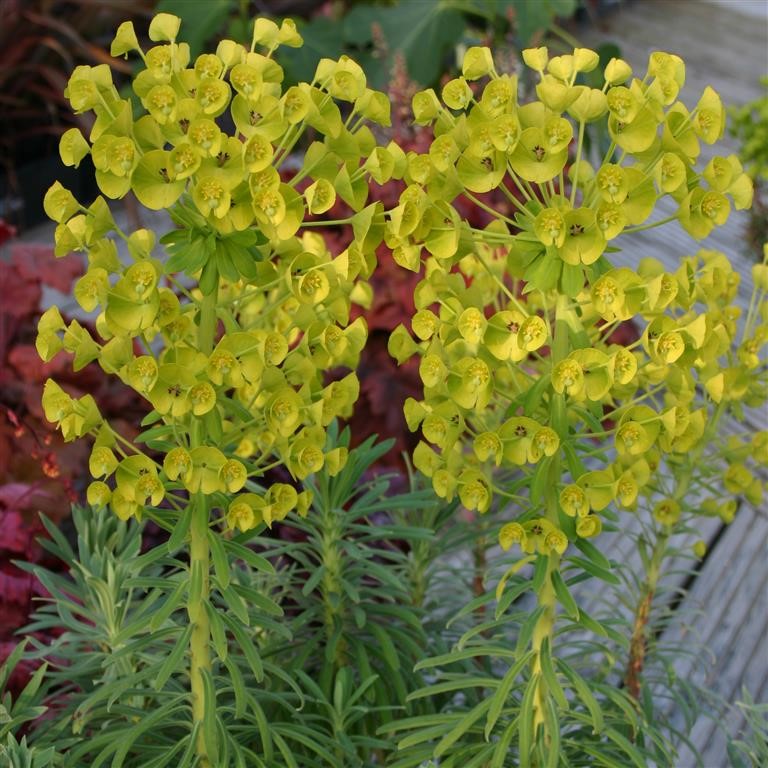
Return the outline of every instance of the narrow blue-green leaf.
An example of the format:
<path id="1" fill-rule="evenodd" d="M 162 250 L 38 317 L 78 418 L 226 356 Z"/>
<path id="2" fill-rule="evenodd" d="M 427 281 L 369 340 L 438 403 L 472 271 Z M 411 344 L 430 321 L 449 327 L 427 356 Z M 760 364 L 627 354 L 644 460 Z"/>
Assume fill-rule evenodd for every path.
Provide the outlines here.
<path id="1" fill-rule="evenodd" d="M 245 716 L 247 705 L 247 693 L 241 670 L 231 656 L 227 655 L 223 662 L 229 674 L 229 680 L 232 686 L 235 698 L 234 716 L 236 720 L 241 721 Z"/>
<path id="2" fill-rule="evenodd" d="M 219 745 L 218 740 L 216 697 L 216 693 L 212 675 L 210 670 L 206 669 L 200 671 L 203 681 L 203 694 L 205 702 L 202 724 L 203 739 L 205 744 L 209 761 L 211 765 L 218 765 L 218 749 Z"/>
<path id="3" fill-rule="evenodd" d="M 264 614 L 271 616 L 280 617 L 284 615 L 282 607 L 275 602 L 269 597 L 261 592 L 257 589 L 243 584 L 233 583 L 230 587 L 248 603 L 257 608 Z"/>
<path id="4" fill-rule="evenodd" d="M 229 629 L 236 642 L 239 644 L 248 664 L 253 672 L 257 682 L 263 682 L 264 668 L 260 655 L 254 643 L 246 629 L 233 618 L 223 612 L 222 619 Z"/>
<path id="5" fill-rule="evenodd" d="M 49 665 L 45 662 L 35 671 L 22 691 L 18 696 L 13 707 L 15 711 L 19 711 L 30 705 L 34 699 L 35 695 L 39 689 Z M 23 650 L 24 643 L 17 646 Z"/>
<path id="6" fill-rule="evenodd" d="M 595 563 L 599 567 L 607 571 L 611 571 L 613 567 L 611 563 L 600 551 L 594 544 L 587 539 L 579 538 L 575 542 L 576 547 L 582 551 L 586 557 Z"/>
<path id="7" fill-rule="evenodd" d="M 601 636 L 609 638 L 622 647 L 626 642 L 626 637 L 612 628 L 601 624 L 583 610 L 580 613 L 579 624 L 588 630 Z"/>
<path id="8" fill-rule="evenodd" d="M 489 740 L 498 719 L 508 701 L 509 694 L 512 688 L 524 667 L 529 663 L 534 654 L 534 651 L 529 651 L 518 659 L 508 670 L 505 674 L 491 699 L 491 705 L 489 709 L 484 732 L 486 740 Z"/>
<path id="9" fill-rule="evenodd" d="M 487 656 L 494 657 L 499 657 L 514 658 L 518 656 L 513 649 L 504 647 L 499 645 L 485 645 L 481 646 L 475 646 L 460 651 L 444 654 L 423 660 L 417 663 L 414 667 L 414 671 L 420 671 L 426 669 L 442 666 L 449 666 L 457 662 L 470 658 Z"/>
<path id="10" fill-rule="evenodd" d="M 224 540 L 224 547 L 231 552 L 234 557 L 242 560 L 257 570 L 270 575 L 275 575 L 275 568 L 266 558 L 258 554 L 249 548 L 233 540 Z"/>
<path id="11" fill-rule="evenodd" d="M 613 728 L 609 728 L 604 731 L 607 738 L 619 746 L 622 750 L 637 768 L 647 768 L 647 763 L 639 752 L 627 738 Z"/>
<path id="12" fill-rule="evenodd" d="M 536 560 L 534 564 L 534 571 L 531 583 L 531 590 L 536 593 L 539 592 L 546 578 L 549 557 L 545 555 L 540 555 Z"/>
<path id="13" fill-rule="evenodd" d="M 544 457 L 536 466 L 531 480 L 530 491 L 530 499 L 533 506 L 538 505 L 541 501 L 546 487 L 550 477 L 550 473 L 551 457 Z"/>
<path id="14" fill-rule="evenodd" d="M 486 699 L 477 705 L 459 720 L 454 726 L 440 741 L 435 747 L 434 754 L 437 758 L 443 756 L 449 748 L 465 734 L 486 712 L 490 707 L 491 703 L 491 699 Z"/>
<path id="15" fill-rule="evenodd" d="M 299 768 L 299 766 L 295 759 L 293 750 L 288 745 L 279 733 L 274 733 L 273 737 L 282 757 L 285 761 L 286 768 Z"/>
<path id="16" fill-rule="evenodd" d="M 594 733 L 601 733 L 605 728 L 603 714 L 599 704 L 590 690 L 588 685 L 579 674 L 566 663 L 559 659 L 556 660 L 557 665 L 566 676 L 570 682 L 575 693 L 589 711 L 592 719 L 593 729 Z"/>
<path id="17" fill-rule="evenodd" d="M 557 768 L 560 762 L 560 754 L 561 750 L 560 739 L 560 730 L 561 726 L 554 700 L 550 697 L 546 697 L 545 710 L 544 714 L 547 725 L 547 732 L 550 738 L 549 742 L 544 744 L 546 759 L 545 768 Z"/>
<path id="18" fill-rule="evenodd" d="M 221 593 L 227 605 L 237 617 L 243 625 L 248 626 L 250 621 L 246 604 L 242 597 L 235 592 L 232 585 L 228 586 L 227 588 L 223 588 L 219 585 Z"/>
<path id="19" fill-rule="evenodd" d="M 189 624 L 177 639 L 172 649 L 167 655 L 156 675 L 153 681 L 153 688 L 158 691 L 162 689 L 167 681 L 174 672 L 180 669 L 181 661 L 188 647 L 190 637 L 193 625 Z"/>
<path id="20" fill-rule="evenodd" d="M 183 601 L 183 595 L 186 585 L 185 581 L 179 581 L 175 589 L 167 596 L 165 600 L 152 616 L 149 623 L 150 631 L 154 632 L 162 626 L 175 610 L 179 608 Z"/>
<path id="21" fill-rule="evenodd" d="M 521 656 L 530 645 L 531 640 L 536 624 L 545 608 L 540 606 L 529 614 L 520 629 L 518 636 L 514 653 L 515 656 Z"/>
<path id="22" fill-rule="evenodd" d="M 489 768 L 504 768 L 504 764 L 509 752 L 509 748 L 513 737 L 518 729 L 520 719 L 518 715 L 508 724 L 499 740 L 496 744 Z"/>
<path id="23" fill-rule="evenodd" d="M 375 623 L 371 623 L 370 630 L 376 639 L 379 650 L 389 668 L 394 671 L 399 670 L 400 666 L 400 660 L 395 647 L 390 636 L 382 627 Z"/>
<path id="24" fill-rule="evenodd" d="M 534 734 L 533 730 L 534 712 L 534 698 L 538 685 L 538 675 L 533 675 L 529 681 L 521 702 L 519 726 L 519 764 L 518 768 L 530 768 L 530 762 L 533 749 L 533 744 Z"/>
<path id="25" fill-rule="evenodd" d="M 531 588 L 531 583 L 528 581 L 523 581 L 512 586 L 505 587 L 504 593 L 498 602 L 495 611 L 495 620 L 501 618 L 515 601 L 523 594 Z"/>
<path id="26" fill-rule="evenodd" d="M 208 600 L 206 603 L 206 610 L 208 614 L 211 636 L 214 648 L 218 657 L 222 662 L 226 662 L 228 654 L 228 646 L 225 627 L 217 609 Z"/>
<path id="27" fill-rule="evenodd" d="M 408 702 L 424 698 L 432 697 L 451 692 L 469 690 L 473 688 L 486 688 L 490 689 L 497 688 L 499 684 L 498 678 L 483 676 L 469 676 L 461 675 L 453 679 L 433 684 L 410 693 L 407 697 Z"/>
<path id="28" fill-rule="evenodd" d="M 568 703 L 561 685 L 557 677 L 553 664 L 553 659 L 548 639 L 545 639 L 541 647 L 540 656 L 541 671 L 549 693 L 554 699 L 562 711 L 568 709 Z"/>
<path id="29" fill-rule="evenodd" d="M 165 704 L 155 709 L 150 713 L 146 715 L 135 725 L 121 731 L 118 738 L 112 738 L 112 742 L 103 750 L 92 765 L 95 768 L 104 761 L 102 755 L 107 756 L 114 751 L 114 756 L 111 764 L 113 768 L 121 768 L 129 752 L 139 737 L 159 724 L 164 722 L 174 713 L 183 709 L 182 696 L 176 696 Z"/>
<path id="30" fill-rule="evenodd" d="M 577 622 L 579 618 L 579 609 L 575 601 L 563 579 L 559 570 L 554 570 L 551 574 L 551 580 L 558 601 L 563 607 L 568 615 Z"/>
<path id="31" fill-rule="evenodd" d="M 229 586 L 231 577 L 231 571 L 229 561 L 220 535 L 215 531 L 208 529 L 208 538 L 210 550 L 217 581 L 221 587 L 225 589 Z"/>
<path id="32" fill-rule="evenodd" d="M 569 564 L 576 564 L 592 575 L 612 585 L 620 585 L 620 579 L 610 571 L 601 567 L 591 560 L 586 559 L 573 556 L 568 557 Z"/>
<path id="33" fill-rule="evenodd" d="M 195 723 L 188 737 L 186 737 L 187 742 L 187 746 L 182 756 L 177 768 L 191 768 L 193 761 L 195 758 L 195 749 L 199 724 Z"/>
<path id="34" fill-rule="evenodd" d="M 189 531 L 191 515 L 189 510 L 182 510 L 179 518 L 167 542 L 167 549 L 169 554 L 173 555 L 182 547 Z"/>
<path id="35" fill-rule="evenodd" d="M 315 568 L 311 576 L 307 580 L 302 588 L 302 594 L 305 596 L 311 594 L 318 585 L 326 572 L 326 567 L 323 565 L 318 566 L 320 567 Z"/>

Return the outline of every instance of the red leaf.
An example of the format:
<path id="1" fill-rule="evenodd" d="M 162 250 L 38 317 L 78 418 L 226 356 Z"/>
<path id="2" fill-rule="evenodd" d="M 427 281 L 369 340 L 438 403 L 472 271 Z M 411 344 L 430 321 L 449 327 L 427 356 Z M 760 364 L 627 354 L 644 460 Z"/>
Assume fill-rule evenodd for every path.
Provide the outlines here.
<path id="1" fill-rule="evenodd" d="M 27 610 L 32 596 L 33 588 L 33 579 L 32 575 L 15 569 L 15 573 L 0 569 L 0 593 L 3 597 L 3 602 L 20 606 Z"/>
<path id="2" fill-rule="evenodd" d="M 8 362 L 23 380 L 28 383 L 41 382 L 50 377 L 58 378 L 70 370 L 71 362 L 66 355 L 62 355 L 47 363 L 43 362 L 39 356 L 34 346 L 25 344 L 18 344 L 11 349 L 8 355 Z M 35 397 L 41 395 L 36 388 Z"/>
<path id="3" fill-rule="evenodd" d="M 51 492 L 35 484 L 21 483 L 8 483 L 0 487 L 0 550 L 23 556 L 31 561 L 38 553 L 38 546 L 35 539 L 44 529 L 37 516 L 38 512 L 53 496 Z"/>
<path id="4" fill-rule="evenodd" d="M 0 294 L 3 298 L 2 313 L 21 318 L 34 313 L 38 310 L 42 294 L 39 282 L 22 278 L 15 266 L 4 261 L 0 261 Z"/>
<path id="5" fill-rule="evenodd" d="M 64 293 L 69 293 L 73 280 L 83 274 L 84 266 L 81 258 L 73 253 L 61 258 L 56 258 L 50 246 L 39 244 L 25 244 L 17 243 L 12 246 L 11 253 L 11 260 L 17 266 L 19 273 L 23 278 L 48 285 Z"/>
<path id="6" fill-rule="evenodd" d="M 12 238 L 16 236 L 16 229 L 11 225 L 6 222 L 2 219 L 0 219 L 0 245 Z"/>

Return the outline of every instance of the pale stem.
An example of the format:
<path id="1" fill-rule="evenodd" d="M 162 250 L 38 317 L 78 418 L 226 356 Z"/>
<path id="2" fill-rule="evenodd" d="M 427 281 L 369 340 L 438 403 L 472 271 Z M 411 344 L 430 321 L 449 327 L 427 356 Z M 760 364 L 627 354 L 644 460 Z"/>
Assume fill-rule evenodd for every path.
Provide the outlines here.
<path id="1" fill-rule="evenodd" d="M 207 607 L 210 591 L 209 577 L 210 561 L 208 537 L 209 509 L 205 495 L 199 491 L 190 501 L 187 513 L 191 515 L 190 528 L 190 579 L 200 572 L 202 579 L 201 589 L 195 595 L 196 600 L 188 602 L 188 612 L 192 627 L 190 642 L 190 679 L 193 722 L 198 728 L 196 747 L 200 768 L 211 768 L 204 737 L 203 723 L 206 718 L 206 699 L 204 687 L 204 673 L 211 671 L 210 627 Z M 218 289 L 204 297 L 201 304 L 198 331 L 198 348 L 205 356 L 212 352 L 217 325 L 216 308 Z M 199 420 L 193 420 L 191 439 L 191 448 L 204 444 L 202 424 Z"/>
<path id="2" fill-rule="evenodd" d="M 536 685 L 534 697 L 534 733 L 540 727 L 544 728 L 543 739 L 544 746 L 547 750 L 551 743 L 551 735 L 547 732 L 546 703 L 550 694 L 543 676 L 541 659 L 543 646 L 546 640 L 550 653 L 553 646 L 555 621 L 557 612 L 557 601 L 551 575 L 559 569 L 561 556 L 555 551 L 551 551 L 547 557 L 546 575 L 537 595 L 538 604 L 543 610 L 534 628 L 532 640 L 533 659 L 531 673 Z M 568 296 L 558 295 L 554 323 L 555 328 L 552 349 L 552 365 L 556 364 L 567 356 L 569 343 L 568 328 Z M 552 457 L 545 494 L 545 518 L 555 526 L 559 528 L 558 515 L 559 495 L 558 490 L 561 468 L 559 452 Z M 551 426 L 558 433 L 562 444 L 567 436 L 567 423 L 565 398 L 563 394 L 553 393 L 551 420 Z"/>

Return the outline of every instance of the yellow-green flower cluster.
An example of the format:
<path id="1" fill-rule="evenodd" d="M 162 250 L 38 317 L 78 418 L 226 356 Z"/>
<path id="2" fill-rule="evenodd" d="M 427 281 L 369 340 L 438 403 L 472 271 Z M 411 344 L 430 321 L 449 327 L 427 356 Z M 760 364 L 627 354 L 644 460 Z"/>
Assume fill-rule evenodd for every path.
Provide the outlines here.
<path id="1" fill-rule="evenodd" d="M 682 259 L 673 273 L 650 256 L 631 268 L 611 265 L 609 241 L 644 228 L 660 196 L 673 198 L 678 222 L 698 240 L 726 221 L 730 207 L 749 207 L 753 190 L 736 157 L 716 157 L 702 168 L 696 165 L 701 142 L 711 144 L 722 136 L 725 115 L 718 95 L 708 87 L 692 110 L 676 99 L 685 77 L 683 61 L 671 54 L 652 53 L 644 78 L 634 78 L 627 62 L 615 59 L 606 67 L 602 90 L 578 84 L 577 76 L 598 66 L 598 54 L 584 49 L 551 59 L 545 47 L 524 51 L 524 62 L 539 75 L 535 102 L 519 104 L 516 77 L 497 73 L 489 49 L 469 49 L 461 76 L 447 83 L 439 96 L 432 89 L 416 94 L 412 103 L 416 123 L 433 126 L 435 138 L 427 153 L 407 155 L 406 189 L 386 220 L 385 238 L 401 266 L 424 274 L 415 291 L 416 315 L 392 334 L 389 350 L 399 363 L 418 355 L 424 398 L 407 400 L 404 413 L 410 429 L 423 435 L 412 458 L 443 499 L 457 496 L 464 506 L 484 513 L 498 497 L 520 505 L 520 519 L 502 528 L 501 545 L 519 544 L 525 552 L 563 553 L 569 539 L 595 537 L 603 527 L 599 514 L 611 505 L 634 509 L 641 494 L 653 499 L 656 520 L 668 526 L 683 512 L 678 499 L 659 499 L 656 472 L 661 462 L 680 464 L 686 456 L 709 445 L 706 428 L 717 405 L 759 405 L 766 397 L 765 360 L 768 274 L 760 264 L 755 273 L 756 292 L 747 319 L 733 304 L 740 278 L 722 253 L 704 250 Z M 590 165 L 584 149 L 585 125 L 605 122 L 612 144 L 600 167 Z M 461 194 L 494 217 L 484 230 L 462 222 L 454 203 Z M 726 472 L 726 488 L 760 490 L 735 464 Z M 612 341 L 612 331 L 631 319 L 641 337 L 623 346 Z M 495 210 L 476 195 L 494 190 L 508 201 L 512 214 Z M 545 502 L 553 461 L 558 468 L 555 504 Z"/>
<path id="2" fill-rule="evenodd" d="M 367 283 L 383 231 L 381 204 L 366 206 L 370 178 L 382 183 L 396 174 L 397 151 L 378 147 L 368 124 L 389 125 L 389 103 L 383 94 L 369 89 L 362 69 L 349 58 L 321 60 L 312 82 L 284 88 L 282 69 L 272 56 L 279 47 L 303 44 L 294 23 L 256 19 L 250 49 L 229 39 L 191 61 L 188 44 L 178 41 L 179 18 L 159 13 L 149 27 L 154 47 L 142 51 L 130 21 L 120 26 L 112 46 L 113 55 L 137 53 L 144 65 L 133 80 L 133 97 L 123 97 L 114 87 L 108 65 L 76 68 L 65 91 L 75 113 L 91 113 L 95 119 L 87 137 L 74 128 L 61 137 L 61 157 L 67 165 L 76 165 L 90 152 L 102 195 L 87 208 L 57 181 L 46 194 L 45 209 L 56 222 L 56 255 L 78 250 L 87 254 L 88 270 L 75 286 L 75 298 L 85 311 L 96 313 L 96 337 L 77 322 L 65 323 L 57 309 L 49 310 L 40 321 L 37 348 L 46 362 L 62 349 L 74 355 L 75 369 L 94 361 L 143 396 L 154 410 L 147 421 L 152 447 L 166 454 L 158 463 L 116 439 L 107 426 L 98 433 L 97 451 L 115 451 L 118 465 L 97 475 L 89 495 L 96 504 L 109 502 L 120 517 L 138 514 L 145 504 L 157 505 L 170 492 L 243 495 L 231 503 L 227 522 L 240 529 L 283 518 L 291 508 L 306 512 L 309 500 L 275 485 L 259 497 L 253 481 L 278 460 L 299 481 L 325 466 L 335 473 L 343 467 L 346 451 L 326 449 L 326 427 L 337 417 L 349 415 L 360 389 L 354 372 L 329 383 L 323 376 L 328 369 L 355 368 L 368 334 L 363 318 L 350 323 L 351 304 L 369 306 L 372 294 Z M 147 228 L 124 234 L 115 223 L 104 198 L 119 199 L 131 190 L 148 209 L 167 209 L 177 227 L 160 240 Z M 60 424 L 67 440 L 95 432 L 101 421 L 91 414 L 92 401 L 73 402 L 51 384 L 46 394 L 46 414 Z M 339 197 L 354 209 L 352 243 L 333 256 L 307 216 L 327 212 Z M 316 140 L 297 154 L 298 141 L 309 128 Z M 118 255 L 120 239 L 128 255 Z"/>

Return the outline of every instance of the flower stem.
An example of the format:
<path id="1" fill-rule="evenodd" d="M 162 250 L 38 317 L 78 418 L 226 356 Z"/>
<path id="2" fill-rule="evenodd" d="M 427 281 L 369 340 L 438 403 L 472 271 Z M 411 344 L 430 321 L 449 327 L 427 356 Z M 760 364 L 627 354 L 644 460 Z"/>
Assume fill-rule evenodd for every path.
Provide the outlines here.
<path id="1" fill-rule="evenodd" d="M 197 492 L 191 500 L 187 513 L 191 515 L 190 528 L 190 584 L 187 610 L 192 627 L 190 642 L 190 680 L 193 723 L 198 729 L 196 747 L 199 768 L 210 768 L 211 762 L 204 736 L 203 725 L 206 719 L 206 706 L 215 706 L 215 702 L 208 701 L 205 693 L 204 674 L 211 671 L 210 625 L 208 616 L 210 557 L 208 538 L 209 512 L 207 499 L 202 492 Z M 212 351 L 217 325 L 216 309 L 218 289 L 204 297 L 200 307 L 198 331 L 198 350 L 207 356 Z M 204 443 L 203 425 L 199 419 L 194 419 L 191 427 L 190 444 L 193 449 Z"/>
<path id="2" fill-rule="evenodd" d="M 640 596 L 636 610 L 630 642 L 630 651 L 625 678 L 625 686 L 632 697 L 638 700 L 641 692 L 641 678 L 647 646 L 647 629 L 652 603 L 656 590 L 663 560 L 666 554 L 669 537 L 669 532 L 665 530 L 660 535 L 655 543 L 644 582 L 641 589 Z"/>
<path id="3" fill-rule="evenodd" d="M 659 220 L 644 224 L 626 228 L 621 233 L 622 235 L 639 232 L 659 227 L 676 220 L 679 218 L 679 214 L 675 214 Z"/>
<path id="4" fill-rule="evenodd" d="M 551 654 L 557 610 L 557 599 L 552 579 L 553 573 L 559 569 L 561 556 L 553 550 L 547 555 L 546 574 L 537 595 L 538 604 L 542 611 L 532 633 L 532 649 L 534 653 L 531 672 L 536 687 L 533 704 L 534 711 L 533 718 L 534 733 L 543 728 L 543 743 L 546 750 L 551 746 L 551 734 L 547 733 L 547 721 L 545 714 L 550 693 L 543 676 L 542 657 L 544 652 Z M 568 306 L 568 297 L 559 294 L 555 310 L 554 335 L 552 350 L 552 364 L 556 364 L 567 356 L 569 345 L 569 322 L 572 311 Z M 560 452 L 550 458 L 549 479 L 546 485 L 544 515 L 555 527 L 559 527 L 558 510 L 559 500 L 558 485 L 561 475 Z M 559 435 L 562 445 L 565 441 L 568 429 L 564 394 L 553 393 L 550 414 L 551 426 Z"/>
<path id="5" fill-rule="evenodd" d="M 201 768 L 209 768 L 210 763 L 202 727 L 206 717 L 206 700 L 203 673 L 211 671 L 210 638 L 210 627 L 206 605 L 209 595 L 209 578 L 208 509 L 203 493 L 198 493 L 191 502 L 189 512 L 192 516 L 190 528 L 190 571 L 192 583 L 197 578 L 201 578 L 201 587 L 193 600 L 189 599 L 188 612 L 192 627 L 190 642 L 190 683 L 191 687 L 193 724 L 198 726 L 196 750 Z M 199 572 L 201 577 L 195 576 Z"/>
<path id="6" fill-rule="evenodd" d="M 639 598 L 635 612 L 628 659 L 624 682 L 628 692 L 639 701 L 642 685 L 642 676 L 648 640 L 648 624 L 653 601 L 661 574 L 663 562 L 668 550 L 669 540 L 673 529 L 665 526 L 656 540 L 645 577 L 641 586 Z M 700 463 L 704 447 L 710 444 L 715 436 L 720 418 L 725 410 L 724 404 L 720 403 L 715 410 L 709 423 L 703 439 L 697 448 L 690 454 L 674 494 L 676 500 L 683 499 L 691 486 L 694 470 Z"/>

